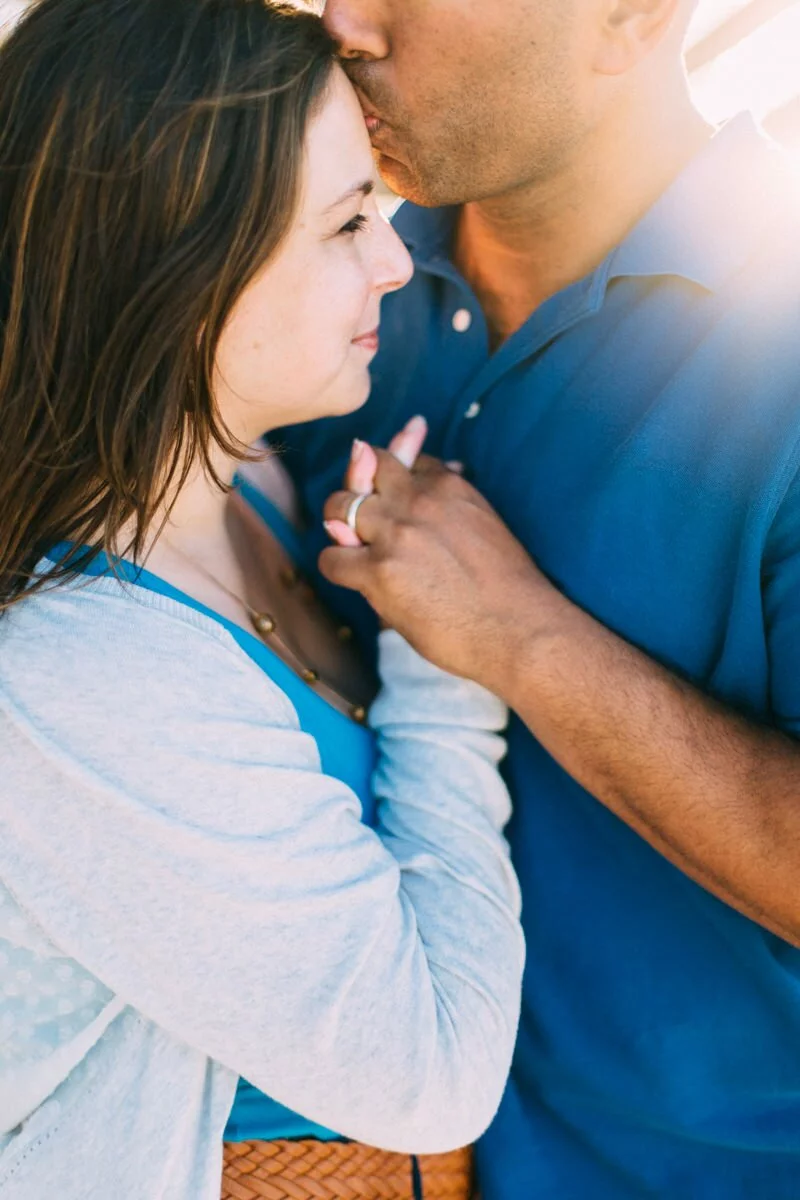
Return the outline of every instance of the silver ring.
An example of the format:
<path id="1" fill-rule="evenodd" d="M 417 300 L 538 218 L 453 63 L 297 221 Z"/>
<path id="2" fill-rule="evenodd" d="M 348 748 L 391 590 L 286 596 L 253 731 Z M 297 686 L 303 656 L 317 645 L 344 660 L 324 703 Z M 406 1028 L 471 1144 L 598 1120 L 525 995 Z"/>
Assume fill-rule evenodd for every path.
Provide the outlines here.
<path id="1" fill-rule="evenodd" d="M 359 537 L 357 526 L 357 518 L 359 510 L 364 501 L 369 497 L 370 493 L 366 493 L 356 495 L 349 506 L 346 517 L 346 524 L 355 535 Z"/>

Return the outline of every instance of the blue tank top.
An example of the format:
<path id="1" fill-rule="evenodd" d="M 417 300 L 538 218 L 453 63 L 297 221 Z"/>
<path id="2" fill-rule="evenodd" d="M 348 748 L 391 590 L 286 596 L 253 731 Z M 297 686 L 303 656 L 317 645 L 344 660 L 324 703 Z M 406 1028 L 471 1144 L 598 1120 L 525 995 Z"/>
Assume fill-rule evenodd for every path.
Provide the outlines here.
<path id="1" fill-rule="evenodd" d="M 268 675 L 293 703 L 303 732 L 313 737 L 318 746 L 323 772 L 347 785 L 361 800 L 363 821 L 371 825 L 375 820 L 375 803 L 370 786 L 376 757 L 374 736 L 368 728 L 358 724 L 327 702 L 308 685 L 267 645 L 258 638 L 150 572 L 121 561 L 117 566 L 118 574 L 132 584 L 170 598 L 207 616 L 225 627 L 244 652 Z M 339 1135 L 296 1114 L 260 1092 L 245 1080 L 241 1078 L 224 1137 L 228 1141 L 241 1141 L 314 1138 L 328 1141 L 341 1140 Z M 262 518 L 282 544 L 296 566 L 304 568 L 304 559 L 295 530 L 278 509 L 264 496 L 245 482 L 239 481 L 239 491 Z M 86 574 L 101 575 L 110 570 L 106 557 L 100 554 L 85 570 Z"/>

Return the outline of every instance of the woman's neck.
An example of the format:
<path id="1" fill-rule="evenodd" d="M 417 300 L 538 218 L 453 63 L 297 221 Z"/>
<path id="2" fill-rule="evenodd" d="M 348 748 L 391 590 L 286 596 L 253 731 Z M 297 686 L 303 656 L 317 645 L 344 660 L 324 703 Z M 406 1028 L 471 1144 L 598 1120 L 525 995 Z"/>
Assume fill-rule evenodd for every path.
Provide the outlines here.
<path id="1" fill-rule="evenodd" d="M 194 465 L 177 495 L 168 502 L 164 510 L 169 513 L 161 534 L 188 552 L 192 545 L 217 545 L 222 541 L 227 541 L 226 524 L 227 498 L 228 494 L 225 488 L 233 483 L 238 463 L 234 460 L 219 454 L 215 460 L 212 454 L 213 467 L 220 482 L 216 481 L 204 465 L 199 463 Z"/>
<path id="2" fill-rule="evenodd" d="M 228 488 L 233 482 L 239 462 L 216 447 L 210 447 L 211 464 L 219 482 L 214 479 L 205 465 L 198 461 L 192 466 L 180 487 L 169 494 L 154 515 L 144 541 L 143 552 L 138 556 L 141 562 L 156 566 L 169 547 L 207 564 L 213 560 L 222 560 L 230 565 L 231 549 L 228 527 Z M 132 520 L 119 532 L 118 543 L 121 552 L 134 541 L 135 527 Z"/>

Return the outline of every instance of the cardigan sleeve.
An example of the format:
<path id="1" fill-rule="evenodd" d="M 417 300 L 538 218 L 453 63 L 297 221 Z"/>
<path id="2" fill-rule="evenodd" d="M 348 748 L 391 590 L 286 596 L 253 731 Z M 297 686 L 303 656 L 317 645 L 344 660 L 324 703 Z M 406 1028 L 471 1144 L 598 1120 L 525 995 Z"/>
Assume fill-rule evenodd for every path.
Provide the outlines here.
<path id="1" fill-rule="evenodd" d="M 137 602 L 109 580 L 90 589 L 42 597 L 11 614 L 0 642 L 0 875 L 53 941 L 135 1010 L 297 1112 L 346 1136 L 400 1151 L 429 1153 L 467 1144 L 483 1131 L 499 1105 L 515 1042 L 524 952 L 519 920 L 519 894 L 502 831 L 509 814 L 509 799 L 497 769 L 503 751 L 504 707 L 475 685 L 447 676 L 419 658 L 396 633 L 381 635 L 380 660 L 383 689 L 372 713 L 381 751 L 375 782 L 380 814 L 375 831 L 362 825 L 358 797 L 321 771 L 317 746 L 300 728 L 292 704 L 216 623 L 158 596 L 159 605 Z"/>

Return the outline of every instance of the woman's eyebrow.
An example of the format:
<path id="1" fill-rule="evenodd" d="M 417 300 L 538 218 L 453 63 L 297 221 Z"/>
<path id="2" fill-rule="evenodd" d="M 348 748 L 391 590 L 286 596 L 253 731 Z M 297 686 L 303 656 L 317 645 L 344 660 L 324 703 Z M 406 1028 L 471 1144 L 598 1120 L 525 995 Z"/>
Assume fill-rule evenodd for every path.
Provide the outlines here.
<path id="1" fill-rule="evenodd" d="M 363 198 L 373 193 L 375 189 L 374 181 L 367 180 L 351 188 L 333 203 L 324 210 L 327 213 L 331 212 L 342 205 L 343 203 L 352 199 L 359 195 Z"/>

